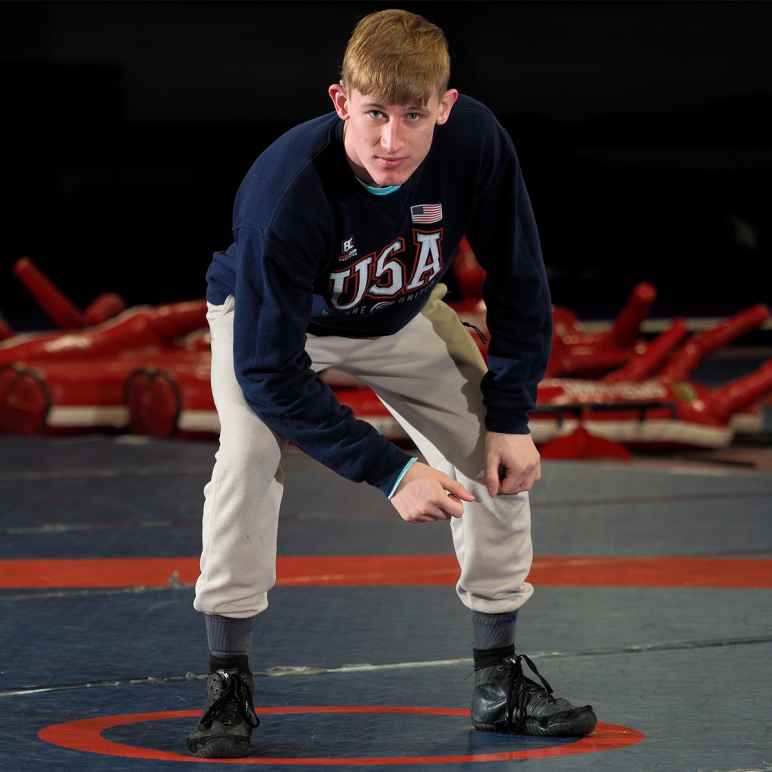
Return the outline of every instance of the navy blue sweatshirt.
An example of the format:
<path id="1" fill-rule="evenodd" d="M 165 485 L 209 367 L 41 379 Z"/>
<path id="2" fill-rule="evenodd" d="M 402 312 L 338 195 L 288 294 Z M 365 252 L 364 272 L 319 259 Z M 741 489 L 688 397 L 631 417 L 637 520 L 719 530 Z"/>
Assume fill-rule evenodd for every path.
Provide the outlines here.
<path id="1" fill-rule="evenodd" d="M 216 252 L 207 273 L 207 300 L 220 305 L 230 293 L 235 296 L 234 370 L 249 405 L 271 429 L 347 479 L 368 482 L 388 494 L 410 457 L 336 400 L 332 391 L 315 376 L 304 348 L 306 333 L 356 338 L 394 334 L 420 312 L 430 293 L 448 269 L 464 233 L 488 275 L 483 290 L 490 333 L 489 370 L 482 382 L 487 430 L 519 434 L 528 433 L 527 416 L 535 403 L 537 383 L 545 373 L 551 338 L 551 303 L 536 225 L 512 140 L 486 106 L 462 94 L 444 125 L 436 126 L 429 155 L 394 194 L 374 197 L 357 180 L 346 159 L 342 136 L 343 121 L 333 112 L 301 124 L 282 135 L 256 159 L 239 188 L 234 207 L 233 242 L 225 252 Z"/>

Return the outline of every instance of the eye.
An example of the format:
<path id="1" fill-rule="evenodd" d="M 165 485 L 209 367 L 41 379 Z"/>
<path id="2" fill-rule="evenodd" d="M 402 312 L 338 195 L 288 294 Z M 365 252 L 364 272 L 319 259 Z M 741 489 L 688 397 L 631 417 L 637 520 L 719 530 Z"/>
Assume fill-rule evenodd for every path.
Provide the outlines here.
<path id="1" fill-rule="evenodd" d="M 366 113 L 375 119 L 379 116 L 383 116 L 382 112 L 378 110 L 371 110 Z"/>
<path id="2" fill-rule="evenodd" d="M 421 113 L 417 112 L 411 112 L 407 114 L 409 118 L 410 116 L 411 121 L 417 122 L 419 120 L 424 116 Z"/>

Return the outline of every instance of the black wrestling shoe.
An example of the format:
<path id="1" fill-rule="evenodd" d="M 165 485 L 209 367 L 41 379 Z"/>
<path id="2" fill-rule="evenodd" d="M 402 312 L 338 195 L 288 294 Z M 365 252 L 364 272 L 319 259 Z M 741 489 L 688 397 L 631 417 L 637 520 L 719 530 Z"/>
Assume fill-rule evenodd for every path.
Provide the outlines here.
<path id="1" fill-rule="evenodd" d="M 530 658 L 525 655 L 518 655 L 514 657 L 507 657 L 498 664 L 476 671 L 472 703 L 472 720 L 477 730 L 496 731 L 535 736 L 573 737 L 588 735 L 596 727 L 597 719 L 591 706 L 574 707 L 566 699 L 552 697 L 552 688 L 540 674 Z M 523 675 L 522 668 L 524 660 L 541 682 L 541 686 Z"/>
<path id="2" fill-rule="evenodd" d="M 251 673 L 235 670 L 219 670 L 207 678 L 209 708 L 201 719 L 197 730 L 187 737 L 186 744 L 189 751 L 196 756 L 210 758 L 229 758 L 246 756 L 249 752 L 250 735 L 253 729 L 259 725 L 259 720 L 254 712 L 253 697 L 253 678 Z"/>

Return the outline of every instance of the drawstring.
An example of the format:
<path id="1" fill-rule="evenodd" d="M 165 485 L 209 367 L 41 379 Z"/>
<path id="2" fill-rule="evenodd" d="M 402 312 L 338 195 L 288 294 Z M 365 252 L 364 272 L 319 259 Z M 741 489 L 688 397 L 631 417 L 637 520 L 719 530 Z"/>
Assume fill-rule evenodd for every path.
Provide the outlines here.
<path id="1" fill-rule="evenodd" d="M 479 327 L 472 323 L 464 321 L 462 321 L 462 324 L 467 327 L 474 329 L 477 333 L 483 343 L 486 344 L 488 343 L 488 339 L 486 335 L 482 331 Z"/>

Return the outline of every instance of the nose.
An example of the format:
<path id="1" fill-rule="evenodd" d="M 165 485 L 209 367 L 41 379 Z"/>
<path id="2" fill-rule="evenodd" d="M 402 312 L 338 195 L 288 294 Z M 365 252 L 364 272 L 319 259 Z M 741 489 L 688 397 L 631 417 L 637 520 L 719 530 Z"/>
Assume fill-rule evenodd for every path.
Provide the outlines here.
<path id="1" fill-rule="evenodd" d="M 402 130 L 397 120 L 391 119 L 386 122 L 382 129 L 381 136 L 381 144 L 384 151 L 390 155 L 397 155 L 403 146 Z"/>

